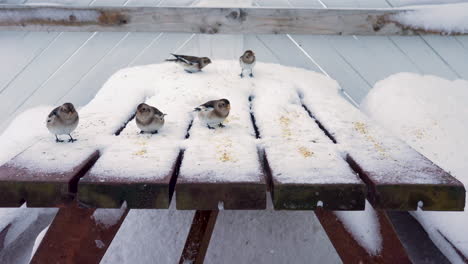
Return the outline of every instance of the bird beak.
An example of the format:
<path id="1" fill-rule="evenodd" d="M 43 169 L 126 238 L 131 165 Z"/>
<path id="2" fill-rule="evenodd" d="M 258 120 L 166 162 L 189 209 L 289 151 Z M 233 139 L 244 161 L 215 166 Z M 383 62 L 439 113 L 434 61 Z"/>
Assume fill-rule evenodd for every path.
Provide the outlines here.
<path id="1" fill-rule="evenodd" d="M 227 105 L 227 109 L 230 110 L 231 106 L 230 108 L 230 105 Z"/>

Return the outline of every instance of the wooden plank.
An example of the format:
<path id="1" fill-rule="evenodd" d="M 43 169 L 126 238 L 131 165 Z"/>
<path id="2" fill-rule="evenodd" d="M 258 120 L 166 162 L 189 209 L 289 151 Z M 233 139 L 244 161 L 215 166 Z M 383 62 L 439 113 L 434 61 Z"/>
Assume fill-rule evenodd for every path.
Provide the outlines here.
<path id="1" fill-rule="evenodd" d="M 468 79 L 468 67 L 466 67 L 466 62 L 468 59 L 468 49 L 459 41 L 457 41 L 457 38 L 450 36 L 435 36 L 431 37 L 427 36 L 422 36 L 423 40 L 427 42 L 427 43 L 436 53 L 451 69 L 457 73 L 457 75 L 464 79 Z"/>
<path id="2" fill-rule="evenodd" d="M 447 258 L 434 243 L 431 239 L 428 234 L 417 220 L 411 216 L 410 212 L 398 211 L 389 211 L 386 212 L 396 231 L 398 236 L 399 237 L 409 256 L 414 263 L 422 263 L 430 259 L 433 263 L 448 264 L 452 263 Z"/>
<path id="3" fill-rule="evenodd" d="M 67 59 L 63 65 L 55 72 L 26 100 L 18 111 L 19 113 L 23 109 L 27 109 L 40 104 L 61 104 L 67 102 L 61 100 L 74 84 L 78 83 L 94 66 L 102 60 L 107 53 L 125 34 L 118 32 L 98 32 L 89 38 L 84 45 L 79 48 L 72 56 Z M 73 98 L 71 102 L 78 104 L 78 98 Z"/>
<path id="4" fill-rule="evenodd" d="M 180 101 L 184 98 L 175 99 L 166 97 L 170 93 L 165 92 L 161 86 L 157 97 L 153 97 L 146 101 L 147 104 L 156 106 L 162 111 L 169 114 L 163 128 L 155 135 L 141 135 L 135 121 L 129 122 L 119 136 L 119 140 L 106 148 L 103 152 L 100 159 L 95 165 L 79 182 L 78 197 L 80 203 L 88 206 L 100 208 L 119 208 L 125 200 L 128 208 L 151 208 L 168 209 L 170 204 L 183 155 L 182 151 L 176 142 L 184 139 L 191 120 L 185 109 L 180 108 Z M 127 79 L 133 80 L 134 84 L 138 79 L 139 74 L 148 74 L 148 70 L 141 70 L 137 75 L 128 74 Z M 161 80 L 154 83 L 159 83 Z"/>
<path id="5" fill-rule="evenodd" d="M 347 154 L 347 160 L 350 165 L 360 176 L 368 186 L 368 198 L 375 208 L 389 210 L 416 210 L 419 206 L 424 210 L 463 210 L 465 203 L 465 190 L 463 184 L 446 172 L 400 140 L 397 139 L 379 127 L 337 94 L 330 93 L 326 96 L 316 97 L 317 91 L 311 90 L 306 83 L 302 88 L 303 101 L 310 110 L 312 114 L 323 126 L 325 131 L 332 136 L 338 144 L 342 144 Z"/>
<path id="6" fill-rule="evenodd" d="M 19 154 L 0 168 L 0 189 L 5 197 L 0 202 L 1 206 L 18 206 L 25 200 L 30 207 L 52 207 L 61 206 L 70 200 L 76 192 L 78 179 L 92 166 L 99 156 L 98 149 L 106 144 L 107 140 L 125 123 L 132 114 L 137 104 L 143 100 L 145 94 L 137 93 L 123 97 L 116 93 L 104 93 L 79 111 L 81 121 L 77 128 L 72 134 L 79 141 L 72 143 L 56 143 L 53 135 L 43 138 Z"/>
<path id="7" fill-rule="evenodd" d="M 29 263 L 99 263 L 107 250 L 129 211 L 127 208 L 117 209 L 83 209 L 74 205 L 60 209 L 46 233 L 37 250 Z"/>
<path id="8" fill-rule="evenodd" d="M 325 230 L 330 240 L 334 246 L 341 259 L 345 263 L 412 263 L 409 257 L 401 243 L 392 225 L 384 211 L 376 211 L 380 235 L 382 239 L 382 248 L 378 255 L 372 255 L 362 246 L 359 243 L 347 228 L 343 222 L 338 218 L 336 214 L 330 211 L 320 209 L 315 211 L 315 214 Z"/>
<path id="9" fill-rule="evenodd" d="M 290 210 L 313 210 L 320 207 L 330 210 L 364 210 L 365 194 L 365 185 L 349 167 L 339 154 L 337 147 L 323 132 L 303 107 L 299 96 L 296 90 L 286 86 L 282 81 L 271 77 L 265 80 L 259 78 L 255 80 L 255 86 L 268 88 L 255 92 L 255 96 L 252 100 L 253 115 L 262 139 L 264 151 L 264 164 L 267 174 L 272 180 L 271 192 L 275 209 Z M 303 78 L 304 82 L 308 82 L 312 80 Z"/>
<path id="10" fill-rule="evenodd" d="M 6 88 L 0 95 L 0 101 L 4 102 L 0 106 L 0 119 L 9 121 L 8 117 L 12 116 L 21 106 L 34 91 L 40 88 L 43 83 L 47 82 L 47 80 L 72 55 L 91 35 L 91 33 L 60 33 L 60 35 L 27 66 Z M 2 122 L 2 126 L 4 126 L 6 122 Z M 47 68 L 43 66 L 47 64 Z"/>
<path id="11" fill-rule="evenodd" d="M 32 168 L 24 168 L 24 166 L 17 164 L 21 158 L 22 153 L 9 162 L 0 167 L 0 187 L 1 191 L 0 200 L 0 206 L 5 207 L 19 207 L 25 202 L 31 207 L 61 207 L 66 205 L 72 201 L 74 197 L 72 189 L 78 180 L 94 163 L 99 158 L 99 151 L 92 151 L 91 153 L 87 152 L 83 153 L 82 160 L 77 160 L 76 165 L 72 166 L 71 170 L 58 172 L 36 171 L 32 171 Z M 41 144 L 38 144 L 30 149 L 37 153 L 41 153 L 39 149 L 34 148 Z"/>
<path id="12" fill-rule="evenodd" d="M 210 100 L 224 98 L 229 100 L 232 108 L 223 128 L 209 129 L 198 118 L 194 118 L 194 123 L 190 130 L 190 137 L 185 145 L 185 151 L 176 187 L 176 193 L 177 209 L 190 210 L 215 210 L 219 208 L 230 209 L 264 209 L 266 205 L 266 186 L 258 156 L 254 128 L 251 122 L 249 101 L 246 95 L 249 91 L 249 87 L 245 87 L 246 83 L 238 76 L 239 68 L 234 68 L 230 62 L 217 61 L 215 65 L 206 70 L 213 82 L 222 82 L 226 84 L 216 94 L 223 97 L 215 98 L 212 91 L 200 91 L 196 98 L 192 98 L 189 102 L 195 107 Z M 191 81 L 196 82 L 200 81 L 196 75 L 190 75 Z"/>
<path id="13" fill-rule="evenodd" d="M 78 99 L 80 104 L 84 104 L 90 101 L 95 96 L 97 92 L 114 73 L 123 68 L 127 67 L 132 60 L 137 57 L 144 47 L 148 45 L 154 37 L 154 34 L 148 33 L 128 33 L 111 48 L 102 59 L 75 83 L 69 86 L 69 90 L 59 101 L 68 101 Z"/>
<path id="14" fill-rule="evenodd" d="M 197 210 L 194 216 L 190 230 L 180 259 L 179 264 L 192 263 L 196 264 L 203 263 L 215 225 L 218 214 L 218 211 L 203 211 Z"/>
<path id="15" fill-rule="evenodd" d="M 253 33 L 262 34 L 322 34 L 345 35 L 379 35 L 438 34 L 442 32 L 428 31 L 408 25 L 402 25 L 392 20 L 394 15 L 410 11 L 411 9 L 293 9 L 249 8 L 215 8 L 141 7 L 98 7 L 94 8 L 84 7 L 52 6 L 13 6 L 0 7 L 0 28 L 5 30 L 52 31 L 118 31 L 175 32 L 221 34 Z M 210 20 L 200 20 L 199 17 L 210 17 Z M 54 17 L 49 17 L 49 13 L 54 13 Z"/>
<path id="16" fill-rule="evenodd" d="M 340 85 L 354 100 L 358 102 L 362 101 L 372 87 L 362 75 L 355 69 L 351 63 L 335 50 L 329 39 L 325 36 L 294 35 L 292 37 L 311 57 L 323 70 L 327 74 L 332 78 L 338 81 Z"/>

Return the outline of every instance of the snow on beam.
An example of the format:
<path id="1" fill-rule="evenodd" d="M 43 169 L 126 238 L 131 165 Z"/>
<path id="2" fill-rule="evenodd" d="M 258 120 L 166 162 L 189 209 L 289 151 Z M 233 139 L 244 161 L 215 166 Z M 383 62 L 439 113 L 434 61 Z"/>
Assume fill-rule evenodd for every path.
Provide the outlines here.
<path id="1" fill-rule="evenodd" d="M 334 137 L 338 145 L 340 145 L 349 164 L 359 175 L 368 186 L 368 198 L 375 208 L 387 210 L 415 210 L 419 207 L 423 210 L 432 210 L 463 211 L 465 204 L 465 189 L 462 183 L 400 140 L 394 137 L 380 127 L 336 93 L 329 93 L 319 97 L 311 91 L 308 83 L 300 84 L 300 90 L 303 102 L 311 112 L 323 126 L 326 131 Z"/>
<path id="2" fill-rule="evenodd" d="M 177 32 L 219 34 L 240 34 L 244 33 L 267 34 L 319 34 L 342 35 L 401 35 L 424 34 L 468 34 L 468 28 L 448 27 L 423 23 L 419 17 L 425 15 L 424 10 L 422 15 L 413 9 L 294 9 L 278 8 L 274 9 L 266 8 L 196 8 L 174 7 L 78 7 L 5 5 L 0 8 L 0 30 L 54 31 L 84 31 L 88 32 L 103 31 L 146 32 Z M 429 8 L 428 12 L 434 11 L 433 9 Z"/>
<path id="3" fill-rule="evenodd" d="M 357 230 L 350 228 L 349 223 L 344 222 L 342 217 L 331 211 L 319 209 L 314 212 L 325 231 L 341 259 L 344 263 L 412 263 L 408 255 L 400 241 L 389 219 L 384 211 L 376 211 L 376 222 L 377 233 L 361 233 Z M 380 248 L 375 252 L 370 250 L 366 244 L 361 241 L 366 236 L 380 236 L 381 242 Z M 368 223 L 360 222 L 353 224 L 358 225 L 365 229 Z M 357 214 L 362 214 L 365 212 L 339 212 L 344 214 L 349 213 Z M 372 241 L 371 244 L 376 242 Z"/>
<path id="4" fill-rule="evenodd" d="M 119 209 L 86 209 L 80 208 L 75 205 L 71 205 L 60 209 L 46 233 L 34 255 L 30 263 L 99 263 L 107 250 L 129 211 L 125 206 Z"/>

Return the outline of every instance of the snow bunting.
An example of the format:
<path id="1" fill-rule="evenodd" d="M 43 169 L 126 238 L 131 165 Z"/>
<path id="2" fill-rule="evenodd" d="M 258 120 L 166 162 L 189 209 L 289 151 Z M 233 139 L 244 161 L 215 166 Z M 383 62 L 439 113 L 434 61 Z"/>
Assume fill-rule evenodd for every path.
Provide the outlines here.
<path id="1" fill-rule="evenodd" d="M 158 130 L 163 127 L 165 121 L 163 117 L 167 114 L 164 114 L 156 108 L 151 106 L 144 103 L 138 105 L 136 112 L 136 123 L 142 134 L 146 132 L 153 134 L 158 133 Z"/>
<path id="2" fill-rule="evenodd" d="M 64 103 L 64 104 L 52 110 L 50 114 L 48 115 L 46 125 L 50 133 L 54 134 L 56 138 L 56 142 L 63 142 L 63 140 L 59 139 L 57 135 L 67 135 L 71 138 L 67 142 L 73 142 L 77 140 L 71 136 L 71 132 L 73 132 L 77 126 L 79 122 L 79 116 L 72 103 Z"/>
<path id="3" fill-rule="evenodd" d="M 240 77 L 243 78 L 244 76 L 243 74 L 245 69 L 250 71 L 249 77 L 253 77 L 253 72 L 252 72 L 254 65 L 255 67 L 256 60 L 255 55 L 252 50 L 248 50 L 244 52 L 244 53 L 239 59 L 240 65 L 242 70 L 241 71 Z"/>
<path id="4" fill-rule="evenodd" d="M 181 55 L 174 54 L 170 53 L 176 58 L 174 59 L 166 59 L 166 61 L 170 61 L 175 62 L 179 64 L 183 67 L 185 71 L 189 73 L 193 73 L 201 71 L 204 67 L 211 63 L 210 59 L 206 57 L 200 57 Z"/>
<path id="5" fill-rule="evenodd" d="M 217 125 L 220 127 L 225 127 L 222 123 L 226 118 L 229 114 L 230 110 L 230 102 L 226 99 L 215 100 L 209 101 L 195 108 L 194 111 L 198 112 L 198 116 L 200 120 L 206 124 L 209 129 L 214 129 L 213 125 Z"/>

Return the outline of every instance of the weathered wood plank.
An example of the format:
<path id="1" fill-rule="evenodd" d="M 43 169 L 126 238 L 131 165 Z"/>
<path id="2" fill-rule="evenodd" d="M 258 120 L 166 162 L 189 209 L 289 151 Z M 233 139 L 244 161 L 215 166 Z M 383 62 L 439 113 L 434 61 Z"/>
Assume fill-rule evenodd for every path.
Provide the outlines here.
<path id="1" fill-rule="evenodd" d="M 197 92 L 197 98 L 192 98 L 193 107 L 214 99 L 227 98 L 232 106 L 228 118 L 223 122 L 226 127 L 216 127 L 216 129 L 208 129 L 206 125 L 196 117 L 190 131 L 190 137 L 185 145 L 185 151 L 176 187 L 176 195 L 177 209 L 192 210 L 216 210 L 220 207 L 226 209 L 264 209 L 266 205 L 266 186 L 264 177 L 258 157 L 254 128 L 251 121 L 249 100 L 248 95 L 250 89 L 242 79 L 238 77 L 239 71 L 237 67 L 233 68 L 231 63 L 219 61 L 205 74 L 210 74 L 210 80 L 214 83 L 223 82 L 224 86 L 221 91 L 215 93 L 214 98 L 212 92 L 203 90 Z M 197 76 L 189 75 L 193 82 L 200 81 Z"/>
<path id="2" fill-rule="evenodd" d="M 392 225 L 384 211 L 376 211 L 379 224 L 379 232 L 382 239 L 382 248 L 378 255 L 372 255 L 363 247 L 359 243 L 338 217 L 333 212 L 321 209 L 314 212 L 322 225 L 340 257 L 344 263 L 412 263 L 409 257 L 399 239 Z"/>
<path id="3" fill-rule="evenodd" d="M 0 8 L 0 28 L 5 30 L 52 31 L 126 31 L 176 32 L 218 34 L 223 33 L 228 34 L 243 33 L 276 34 L 288 33 L 305 34 L 360 35 L 366 34 L 373 35 L 405 35 L 418 33 L 423 34 L 440 34 L 441 32 L 431 31 L 400 24 L 393 19 L 394 15 L 412 10 L 410 9 L 277 9 L 267 8 L 203 8 L 157 7 L 94 7 L 32 6 L 5 6 Z"/>
<path id="4" fill-rule="evenodd" d="M 73 167 L 70 171 L 60 172 L 32 171 L 31 168 L 25 168 L 16 164 L 20 158 L 21 154 L 11 161 L 0 167 L 0 206 L 5 207 L 20 207 L 25 201 L 29 207 L 59 207 L 64 206 L 73 200 L 74 196 L 72 189 L 78 180 L 95 162 L 99 156 L 99 151 L 94 151 L 88 156 L 82 156 L 83 160 L 77 160 L 77 165 Z"/>
<path id="5" fill-rule="evenodd" d="M 128 213 L 129 209 L 125 208 L 117 209 L 83 209 L 74 205 L 60 209 L 46 233 L 30 263 L 99 263 L 112 241 Z"/>
<path id="6" fill-rule="evenodd" d="M 424 210 L 463 210 L 465 202 L 465 189 L 463 184 L 419 153 L 378 126 L 337 94 L 330 93 L 319 97 L 305 84 L 302 88 L 303 101 L 316 119 L 323 125 L 323 129 L 335 139 L 337 143 L 342 145 L 347 156 L 347 160 L 350 165 L 359 175 L 368 186 L 368 199 L 376 209 L 395 210 L 416 210 L 419 206 Z"/>
<path id="7" fill-rule="evenodd" d="M 78 140 L 73 143 L 56 143 L 53 135 L 47 135 L 9 161 L 0 168 L 0 189 L 5 197 L 0 201 L 0 205 L 7 206 L 18 206 L 25 200 L 30 207 L 57 207 L 70 200 L 77 191 L 77 182 L 95 162 L 99 156 L 99 149 L 106 145 L 108 141 L 114 138 L 113 134 L 125 123 L 134 112 L 136 107 L 143 99 L 145 95 L 137 92 L 123 97 L 119 93 L 125 93 L 126 87 L 112 88 L 114 93 L 102 93 L 86 106 L 79 110 L 80 122 L 77 128 L 72 134 Z"/>
<path id="8" fill-rule="evenodd" d="M 215 225 L 218 214 L 218 211 L 201 211 L 197 210 L 194 216 L 192 224 L 180 259 L 179 264 L 192 263 L 196 264 L 203 263 L 209 244 Z"/>
<path id="9" fill-rule="evenodd" d="M 271 76 L 267 79 L 261 78 L 255 79 L 255 87 L 267 87 L 268 89 L 259 89 L 255 91 L 255 97 L 251 100 L 253 113 L 264 150 L 263 163 L 265 170 L 271 181 L 270 189 L 275 209 L 288 210 L 312 210 L 321 207 L 331 210 L 364 210 L 365 194 L 365 185 L 349 167 L 339 154 L 336 146 L 323 132 L 303 107 L 297 91 L 282 83 L 280 78 L 276 79 Z M 303 77 L 303 82 L 309 82 L 307 78 Z"/>

